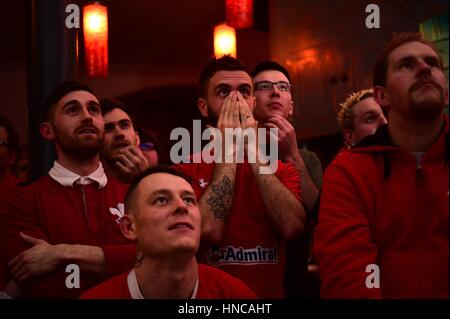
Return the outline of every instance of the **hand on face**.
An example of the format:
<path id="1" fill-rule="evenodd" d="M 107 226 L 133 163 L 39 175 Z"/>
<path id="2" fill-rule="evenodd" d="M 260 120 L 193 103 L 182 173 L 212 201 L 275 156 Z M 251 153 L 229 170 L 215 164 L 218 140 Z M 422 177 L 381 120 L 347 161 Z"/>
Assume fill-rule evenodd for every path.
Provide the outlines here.
<path id="1" fill-rule="evenodd" d="M 133 146 L 128 148 L 122 149 L 116 158 L 116 163 L 117 167 L 121 172 L 127 181 L 132 181 L 131 180 L 149 167 L 149 164 L 147 159 L 142 152 L 138 147 Z"/>
<path id="2" fill-rule="evenodd" d="M 289 121 L 280 115 L 273 115 L 267 119 L 267 121 L 264 125 L 267 129 L 274 128 L 278 129 L 278 145 L 279 153 L 282 160 L 290 156 L 292 156 L 298 152 L 297 142 L 295 129 Z"/>

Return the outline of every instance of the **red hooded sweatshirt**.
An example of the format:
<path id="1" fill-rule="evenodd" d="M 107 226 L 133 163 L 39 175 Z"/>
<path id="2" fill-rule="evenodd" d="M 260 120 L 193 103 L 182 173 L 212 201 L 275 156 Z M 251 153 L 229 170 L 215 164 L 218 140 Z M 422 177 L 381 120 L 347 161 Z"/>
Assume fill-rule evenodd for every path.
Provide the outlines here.
<path id="1" fill-rule="evenodd" d="M 321 293 L 323 298 L 449 298 L 449 179 L 448 118 L 445 123 L 441 134 L 431 148 L 419 160 L 411 153 L 392 144 L 386 125 L 379 128 L 376 134 L 363 140 L 360 146 L 337 157 L 325 172 L 319 215 L 314 241 L 314 251 L 318 263 L 321 282 Z"/>

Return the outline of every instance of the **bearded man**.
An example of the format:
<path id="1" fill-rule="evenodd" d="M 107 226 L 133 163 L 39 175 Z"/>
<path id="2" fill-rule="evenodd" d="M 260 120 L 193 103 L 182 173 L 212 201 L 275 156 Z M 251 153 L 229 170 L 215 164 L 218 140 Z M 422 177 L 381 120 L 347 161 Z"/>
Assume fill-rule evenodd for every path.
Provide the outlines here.
<path id="1" fill-rule="evenodd" d="M 46 118 L 39 128 L 42 136 L 53 143 L 58 157 L 48 175 L 21 189 L 13 196 L 6 201 L 0 210 L 0 239 L 2 243 L 0 254 L 0 262 L 8 269 L 6 281 L 10 283 L 7 288 L 14 286 L 21 289 L 5 290 L 14 297 L 19 290 L 24 298 L 73 298 L 105 279 L 129 269 L 134 264 L 135 246 L 122 235 L 119 223 L 123 213 L 123 202 L 127 186 L 106 176 L 98 156 L 104 140 L 104 123 L 99 102 L 89 87 L 77 82 L 65 82 L 49 95 L 46 105 Z"/>

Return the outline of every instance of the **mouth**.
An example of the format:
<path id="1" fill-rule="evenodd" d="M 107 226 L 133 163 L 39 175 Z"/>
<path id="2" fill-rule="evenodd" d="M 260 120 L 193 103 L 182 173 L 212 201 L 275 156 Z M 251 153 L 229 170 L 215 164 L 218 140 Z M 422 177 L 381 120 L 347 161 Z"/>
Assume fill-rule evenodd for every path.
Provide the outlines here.
<path id="1" fill-rule="evenodd" d="M 414 86 L 414 90 L 416 90 L 423 87 L 427 86 L 429 87 L 433 87 L 439 89 L 438 85 L 432 81 L 426 80 L 428 81 L 423 81 L 418 83 L 415 85 Z"/>
<path id="2" fill-rule="evenodd" d="M 126 148 L 131 144 L 126 141 L 119 141 L 121 142 L 114 143 L 112 147 L 114 148 L 112 149 L 117 149 Z"/>
<path id="3" fill-rule="evenodd" d="M 267 105 L 271 108 L 282 108 L 283 106 L 281 103 L 277 102 L 272 102 Z"/>
<path id="4" fill-rule="evenodd" d="M 168 229 L 169 231 L 174 230 L 194 230 L 193 225 L 187 222 L 178 222 L 169 226 Z"/>
<path id="5" fill-rule="evenodd" d="M 93 134 L 97 135 L 98 131 L 94 126 L 86 126 L 79 128 L 77 131 L 78 134 Z"/>

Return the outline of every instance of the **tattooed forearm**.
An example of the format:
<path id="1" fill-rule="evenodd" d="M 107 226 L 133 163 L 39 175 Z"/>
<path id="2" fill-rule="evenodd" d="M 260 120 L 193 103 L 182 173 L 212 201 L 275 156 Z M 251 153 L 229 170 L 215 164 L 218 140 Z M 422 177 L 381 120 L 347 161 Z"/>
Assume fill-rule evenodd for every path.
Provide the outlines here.
<path id="1" fill-rule="evenodd" d="M 211 191 L 208 196 L 206 203 L 210 205 L 210 209 L 213 213 L 215 219 L 220 219 L 225 220 L 231 211 L 234 188 L 233 186 L 234 184 L 232 180 L 228 176 L 224 176 L 221 182 L 217 184 L 211 185 Z"/>

